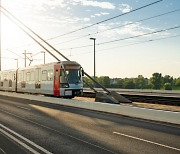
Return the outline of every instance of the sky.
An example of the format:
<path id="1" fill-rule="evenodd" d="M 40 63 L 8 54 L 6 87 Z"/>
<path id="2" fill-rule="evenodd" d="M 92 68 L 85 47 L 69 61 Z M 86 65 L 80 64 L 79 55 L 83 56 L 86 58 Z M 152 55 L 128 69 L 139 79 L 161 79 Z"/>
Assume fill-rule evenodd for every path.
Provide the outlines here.
<path id="1" fill-rule="evenodd" d="M 94 51 L 93 42 L 90 38 L 96 38 L 96 76 L 107 76 L 114 78 L 136 77 L 142 75 L 149 78 L 156 72 L 175 77 L 180 77 L 180 26 L 180 0 L 164 0 L 144 8 L 138 9 L 158 0 L 69 0 L 9 0 L 1 0 L 2 6 L 10 12 L 30 28 L 71 60 L 80 63 L 86 72 L 93 76 L 94 64 Z M 45 50 L 36 43 L 16 25 L 1 12 L 1 38 L 2 70 L 13 69 L 17 67 L 16 63 L 18 58 L 18 65 L 20 68 L 24 67 L 24 54 L 25 49 L 28 54 L 29 58 L 32 54 L 33 58 L 31 66 L 43 63 L 43 52 Z M 46 53 L 46 63 L 57 61 L 52 56 Z M 119 17 L 104 22 L 100 22 L 118 15 Z M 62 62 L 64 59 L 52 51 Z M 89 26 L 88 28 L 77 30 Z M 72 33 L 66 34 L 73 31 L 77 31 Z M 26 64 L 29 65 L 28 59 Z"/>

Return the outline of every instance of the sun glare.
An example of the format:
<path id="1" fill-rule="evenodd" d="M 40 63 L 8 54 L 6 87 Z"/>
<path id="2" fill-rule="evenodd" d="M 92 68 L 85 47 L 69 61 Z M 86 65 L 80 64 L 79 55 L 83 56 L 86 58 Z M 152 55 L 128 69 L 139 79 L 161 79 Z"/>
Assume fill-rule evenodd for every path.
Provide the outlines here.
<path id="1" fill-rule="evenodd" d="M 2 43 L 2 48 L 5 49 L 9 48 L 22 44 L 24 44 L 26 40 L 24 32 L 11 21 L 4 16 L 2 15 L 1 23 L 1 27 L 2 37 L 1 35 Z"/>

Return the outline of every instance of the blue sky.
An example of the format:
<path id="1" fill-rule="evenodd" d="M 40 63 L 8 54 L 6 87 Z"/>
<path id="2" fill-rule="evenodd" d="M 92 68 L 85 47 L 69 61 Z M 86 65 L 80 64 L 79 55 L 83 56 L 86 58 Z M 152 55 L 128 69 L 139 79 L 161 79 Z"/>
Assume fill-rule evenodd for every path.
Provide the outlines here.
<path id="1" fill-rule="evenodd" d="M 92 37 L 96 37 L 96 72 L 97 76 L 107 75 L 111 77 L 135 77 L 140 74 L 146 77 L 150 77 L 155 72 L 159 72 L 164 75 L 168 74 L 175 77 L 180 77 L 180 28 L 150 35 L 109 43 L 101 44 L 101 43 L 135 36 L 173 27 L 180 26 L 180 0 L 163 0 L 163 1 L 143 9 L 124 15 L 120 17 L 91 27 L 65 36 L 56 37 L 66 33 L 107 19 L 133 10 L 156 1 L 156 0 L 99 0 L 31 0 L 27 1 L 21 0 L 2 0 L 1 2 L 4 7 L 16 16 L 33 30 L 45 39 L 57 37 L 48 41 L 50 43 L 66 56 L 70 59 L 79 62 L 89 74 L 93 75 L 93 41 L 88 38 Z M 13 58 L 19 58 L 19 67 L 24 67 L 24 60 L 19 57 L 23 55 L 24 50 L 33 54 L 40 53 L 32 58 L 35 60 L 31 63 L 34 65 L 43 63 L 43 54 L 38 52 L 44 50 L 34 43 L 30 38 L 8 19 L 2 14 L 2 70 L 16 68 L 16 62 Z M 56 61 L 47 52 L 46 57 L 46 61 L 49 62 Z M 173 12 L 154 18 L 155 16 L 168 12 Z M 154 17 L 151 19 L 142 21 L 144 19 L 150 18 L 150 17 Z M 62 60 L 64 58 L 58 57 Z M 113 28 L 113 30 L 107 30 Z M 87 47 L 81 47 L 91 45 Z"/>

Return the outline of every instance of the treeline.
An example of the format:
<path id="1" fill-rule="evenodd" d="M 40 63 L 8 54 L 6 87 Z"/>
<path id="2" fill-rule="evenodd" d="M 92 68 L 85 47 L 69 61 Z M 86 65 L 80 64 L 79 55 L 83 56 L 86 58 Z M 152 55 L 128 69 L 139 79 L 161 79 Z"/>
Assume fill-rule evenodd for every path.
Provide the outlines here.
<path id="1" fill-rule="evenodd" d="M 173 77 L 168 75 L 162 76 L 162 74 L 160 73 L 154 73 L 151 75 L 153 76 L 148 79 L 149 78 L 145 78 L 141 75 L 137 75 L 139 76 L 135 78 L 112 78 L 112 79 L 107 76 L 104 76 L 96 77 L 96 80 L 101 84 L 107 88 L 114 88 L 131 89 L 154 89 L 171 90 L 180 90 L 180 77 L 178 78 L 173 78 Z M 94 86 L 93 82 L 89 79 L 85 77 L 86 78 L 84 78 L 89 85 Z M 84 86 L 84 87 L 88 87 L 85 83 Z M 97 84 L 96 87 L 98 88 Z"/>

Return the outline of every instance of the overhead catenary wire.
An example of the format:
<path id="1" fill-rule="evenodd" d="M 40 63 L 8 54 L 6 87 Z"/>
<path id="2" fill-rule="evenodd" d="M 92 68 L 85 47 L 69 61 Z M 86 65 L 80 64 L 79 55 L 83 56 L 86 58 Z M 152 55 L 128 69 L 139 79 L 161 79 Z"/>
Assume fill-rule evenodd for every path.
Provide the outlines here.
<path id="1" fill-rule="evenodd" d="M 8 49 L 5 49 L 10 52 L 23 59 L 25 58 L 12 51 Z"/>
<path id="2" fill-rule="evenodd" d="M 119 48 L 132 46 L 140 44 L 148 43 L 149 42 L 153 42 L 161 40 L 173 38 L 180 37 L 180 34 L 172 36 L 162 38 L 154 39 L 152 39 L 144 41 L 139 42 L 131 43 L 124 45 L 114 47 L 102 49 L 101 50 L 97 50 L 96 52 L 100 52 L 113 49 Z M 72 56 L 76 56 L 77 55 L 77 56 L 85 54 L 92 53 L 92 51 L 90 51 L 81 53 L 74 55 L 70 55 Z"/>
<path id="3" fill-rule="evenodd" d="M 37 43 L 50 54 L 52 55 L 50 56 L 52 56 L 59 61 L 61 60 L 59 59 L 54 55 L 46 48 L 38 41 L 34 38 L 28 33 L 27 32 L 24 28 L 25 28 L 35 35 L 37 37 L 46 44 L 60 55 L 65 59 L 69 61 L 71 61 L 61 53 L 55 48 L 51 45 L 45 40 L 32 30 L 22 22 L 18 19 L 11 13 L 8 11 L 1 5 L 2 10 L 1 11 L 9 18 L 14 21 L 15 19 L 16 23 L 17 21 L 16 25 L 18 25 L 17 22 L 18 24 L 19 22 L 22 26 L 19 25 L 19 27 L 21 27 L 22 30 Z"/>
<path id="4" fill-rule="evenodd" d="M 109 43 L 113 43 L 114 42 L 126 40 L 134 38 L 136 38 L 144 36 L 158 33 L 171 30 L 175 29 L 180 28 L 180 26 L 174 26 L 176 27 L 166 28 L 168 29 L 163 29 L 156 31 L 151 32 L 142 34 L 141 35 L 137 35 L 133 36 L 120 39 L 118 39 L 110 41 L 99 43 L 95 45 L 101 45 Z M 92 46 L 93 45 L 85 45 L 81 46 L 75 46 L 75 47 L 60 49 L 63 50 L 70 50 L 71 49 L 72 50 L 80 48 L 84 48 Z"/>
<path id="5" fill-rule="evenodd" d="M 175 29 L 180 28 L 180 26 L 177 26 L 169 28 L 156 31 L 143 34 L 129 37 L 125 38 L 112 40 L 113 41 L 108 41 L 97 44 L 97 45 L 101 45 L 115 42 L 125 40 L 139 37 L 148 35 L 153 34 L 159 33 L 162 32 L 171 30 Z"/>
<path id="6" fill-rule="evenodd" d="M 156 18 L 162 16 L 169 14 L 174 13 L 178 11 L 180 11 L 180 9 L 176 9 L 176 10 L 171 11 L 160 14 L 146 18 L 138 20 L 133 22 L 118 26 L 107 29 L 102 31 L 91 34 L 90 35 L 102 33 L 107 31 L 117 29 L 118 28 L 127 26 L 132 25 L 139 22 L 145 21 Z"/>
<path id="7" fill-rule="evenodd" d="M 160 14 L 146 18 L 142 19 L 136 21 L 121 25 L 115 27 L 109 28 L 105 30 L 100 31 L 93 33 L 88 34 L 78 37 L 77 37 L 73 39 L 72 39 L 62 42 L 54 44 L 52 45 L 57 45 L 70 42 L 80 39 L 91 36 L 91 35 L 95 35 L 106 32 L 111 30 L 115 30 L 115 29 L 127 26 L 132 25 L 139 22 L 145 21 L 159 17 L 173 13 L 180 11 L 180 9 L 175 9 L 177 10 L 174 10 Z"/>
<path id="8" fill-rule="evenodd" d="M 28 27 L 24 24 L 18 19 L 8 11 L 1 5 L 2 8 L 7 12 L 20 23 L 33 33 L 35 35 L 39 38 L 45 43 L 49 46 L 55 51 L 59 54 L 64 58 L 67 60 L 70 60 L 65 58 L 68 58 L 66 57 L 62 54 L 55 48 L 46 41 L 50 40 L 63 36 L 79 31 L 93 26 L 109 21 L 122 16 L 128 14 L 139 10 L 150 6 L 158 3 L 164 0 L 159 0 L 154 2 L 153 2 L 138 8 L 132 10 L 128 12 L 124 13 L 121 14 L 107 19 L 101 21 L 90 25 L 88 26 L 82 27 L 78 29 L 64 34 L 54 37 L 50 38 L 45 40 L 43 39 L 38 35 L 34 32 Z M 75 40 L 80 39 L 78 38 L 74 39 L 72 40 Z M 89 35 L 88 33 L 87 36 Z"/>
<path id="9" fill-rule="evenodd" d="M 38 44 L 52 56 L 58 61 L 59 61 L 61 60 L 54 55 L 46 48 L 38 41 L 23 28 L 25 27 L 23 27 L 16 22 L 16 20 L 13 20 L 15 19 L 11 17 L 3 11 L 1 12 L 13 22 L 23 31 L 32 39 Z"/>
<path id="10" fill-rule="evenodd" d="M 100 24 L 114 19 L 125 15 L 128 14 L 129 14 L 133 12 L 137 11 L 150 6 L 158 3 L 163 1 L 164 0 L 159 0 L 148 4 L 132 10 L 128 12 L 120 14 L 110 18 L 103 20 L 87 26 L 85 26 L 75 30 L 62 34 L 48 39 L 49 40 L 50 40 L 63 36 L 67 35 L 80 31 L 94 26 Z"/>

